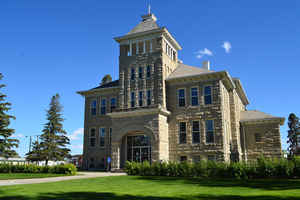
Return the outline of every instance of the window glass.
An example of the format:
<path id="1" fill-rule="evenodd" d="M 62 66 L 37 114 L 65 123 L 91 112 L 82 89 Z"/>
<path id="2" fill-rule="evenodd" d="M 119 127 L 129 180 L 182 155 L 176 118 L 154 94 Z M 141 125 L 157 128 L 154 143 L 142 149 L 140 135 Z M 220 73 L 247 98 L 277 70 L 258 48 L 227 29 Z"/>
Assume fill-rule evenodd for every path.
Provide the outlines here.
<path id="1" fill-rule="evenodd" d="M 131 68 L 131 80 L 135 80 L 135 69 L 133 68 Z"/>
<path id="2" fill-rule="evenodd" d="M 101 147 L 105 146 L 105 132 L 106 132 L 105 128 L 100 128 L 100 138 L 99 136 L 100 142 L 99 143 Z"/>
<path id="3" fill-rule="evenodd" d="M 93 147 L 95 146 L 96 140 L 96 129 L 92 128 L 91 130 L 90 128 L 90 146 Z"/>
<path id="4" fill-rule="evenodd" d="M 140 91 L 139 94 L 139 105 L 140 107 L 143 106 L 143 91 Z"/>
<path id="5" fill-rule="evenodd" d="M 139 79 L 142 79 L 143 77 L 143 68 L 141 67 L 139 67 Z"/>
<path id="6" fill-rule="evenodd" d="M 187 160 L 187 156 L 180 156 L 180 162 L 186 162 Z"/>
<path id="7" fill-rule="evenodd" d="M 208 161 L 216 161 L 216 156 L 214 155 L 208 155 L 207 158 Z"/>
<path id="8" fill-rule="evenodd" d="M 116 98 L 111 98 L 111 112 L 113 112 L 116 108 Z"/>
<path id="9" fill-rule="evenodd" d="M 180 122 L 179 125 L 179 143 L 181 144 L 185 144 L 186 142 L 186 122 Z"/>
<path id="10" fill-rule="evenodd" d="M 183 89 L 179 89 L 178 91 L 178 95 L 179 107 L 184 107 L 185 105 L 185 90 Z"/>
<path id="11" fill-rule="evenodd" d="M 151 92 L 149 89 L 147 92 L 147 104 L 148 106 L 151 105 Z"/>
<path id="12" fill-rule="evenodd" d="M 197 106 L 198 104 L 198 88 L 191 88 L 191 102 L 192 106 Z"/>
<path id="13" fill-rule="evenodd" d="M 200 143 L 200 126 L 199 121 L 193 121 L 192 126 L 192 142 L 195 143 Z"/>
<path id="14" fill-rule="evenodd" d="M 105 115 L 106 113 L 106 99 L 102 99 L 101 102 L 101 115 Z"/>
<path id="15" fill-rule="evenodd" d="M 151 74 L 151 66 L 147 66 L 147 78 L 150 78 Z"/>
<path id="16" fill-rule="evenodd" d="M 260 133 L 256 133 L 255 136 L 255 141 L 257 142 L 261 142 L 262 141 L 262 137 Z"/>
<path id="17" fill-rule="evenodd" d="M 212 95 L 211 86 L 208 86 L 204 87 L 204 100 L 206 105 L 211 104 L 212 104 Z"/>
<path id="18" fill-rule="evenodd" d="M 135 92 L 132 92 L 131 95 L 131 107 L 135 107 Z"/>
<path id="19" fill-rule="evenodd" d="M 97 108 L 96 110 L 97 106 L 97 101 L 95 100 L 93 100 L 91 104 L 91 115 L 95 116 L 97 112 Z"/>
<path id="20" fill-rule="evenodd" d="M 214 143 L 214 131 L 213 124 L 213 120 L 206 120 L 206 143 Z"/>

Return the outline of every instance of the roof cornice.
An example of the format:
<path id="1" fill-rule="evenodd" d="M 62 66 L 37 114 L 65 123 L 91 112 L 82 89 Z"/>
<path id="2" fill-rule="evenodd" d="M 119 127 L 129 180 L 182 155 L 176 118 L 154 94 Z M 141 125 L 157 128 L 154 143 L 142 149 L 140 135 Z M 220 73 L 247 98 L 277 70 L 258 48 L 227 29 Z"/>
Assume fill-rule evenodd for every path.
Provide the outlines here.
<path id="1" fill-rule="evenodd" d="M 234 80 L 236 86 L 237 92 L 242 101 L 243 101 L 244 105 L 248 105 L 249 103 L 249 99 L 247 97 L 243 87 L 240 80 L 236 78 L 232 79 Z"/>
<path id="2" fill-rule="evenodd" d="M 86 96 L 102 93 L 107 94 L 105 93 L 110 93 L 119 91 L 119 87 L 110 87 L 108 88 L 100 88 L 88 90 L 81 91 L 77 91 L 76 93 L 81 95 L 82 96 Z"/>
<path id="3" fill-rule="evenodd" d="M 126 117 L 140 116 L 152 114 L 161 114 L 165 116 L 169 116 L 171 113 L 168 111 L 164 109 L 160 108 L 153 108 L 151 109 L 144 109 L 136 110 L 132 111 L 118 112 L 107 113 L 107 115 L 113 118 L 121 118 Z"/>
<path id="4" fill-rule="evenodd" d="M 244 125 L 252 125 L 266 123 L 279 123 L 280 125 L 284 125 L 285 118 L 281 117 L 272 117 L 274 118 L 269 118 L 257 119 L 241 120 L 240 123 Z"/>

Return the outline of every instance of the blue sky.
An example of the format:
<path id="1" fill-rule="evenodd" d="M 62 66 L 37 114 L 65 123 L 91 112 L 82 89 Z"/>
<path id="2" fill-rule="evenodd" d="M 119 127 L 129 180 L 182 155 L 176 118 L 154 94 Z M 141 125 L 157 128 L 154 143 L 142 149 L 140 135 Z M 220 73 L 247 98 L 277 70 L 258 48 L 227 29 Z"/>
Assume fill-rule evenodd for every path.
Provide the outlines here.
<path id="1" fill-rule="evenodd" d="M 72 137 L 72 154 L 81 153 L 84 104 L 84 99 L 75 92 L 97 86 L 104 74 L 111 74 L 116 80 L 118 76 L 118 44 L 111 38 L 126 34 L 141 20 L 140 16 L 146 13 L 148 0 L 115 1 L 81 0 L 53 0 L 49 1 L 31 0 L 1 0 L 0 5 L 0 70 L 4 75 L 5 91 L 12 106 L 12 113 L 18 118 L 10 125 L 16 129 L 16 135 L 21 141 L 19 152 L 22 156 L 27 151 L 29 139 L 24 136 L 40 134 L 46 119 L 45 115 L 51 96 L 58 92 L 61 96 L 61 102 L 64 107 L 65 128 Z M 249 109 L 256 109 L 278 116 L 287 117 L 290 111 L 300 115 L 299 105 L 300 43 L 300 2 L 295 0 L 284 1 L 280 0 L 267 1 L 255 0 L 248 1 L 206 0 L 196 1 L 188 0 L 184 1 L 176 0 L 151 0 L 152 12 L 157 16 L 159 25 L 166 26 L 183 48 L 178 57 L 186 64 L 200 66 L 203 61 L 209 59 L 213 70 L 227 70 L 234 77 L 240 78 L 250 101 Z M 286 123 L 281 129 L 283 147 L 286 148 L 286 134 L 287 128 Z M 225 52 L 224 42 L 228 42 L 225 46 L 230 51 Z"/>

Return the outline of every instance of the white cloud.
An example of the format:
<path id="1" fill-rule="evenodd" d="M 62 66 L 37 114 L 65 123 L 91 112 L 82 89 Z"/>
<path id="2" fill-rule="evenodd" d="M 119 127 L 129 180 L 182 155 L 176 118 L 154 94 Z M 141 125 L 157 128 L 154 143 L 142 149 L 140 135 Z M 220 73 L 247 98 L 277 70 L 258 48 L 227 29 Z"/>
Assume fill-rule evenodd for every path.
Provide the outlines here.
<path id="1" fill-rule="evenodd" d="M 232 49 L 231 43 L 227 41 L 225 41 L 222 46 L 222 48 L 224 48 L 226 53 L 230 53 L 231 47 Z"/>
<path id="2" fill-rule="evenodd" d="M 83 149 L 83 144 L 73 144 L 75 145 L 71 145 L 72 149 L 76 149 L 80 150 Z"/>
<path id="3" fill-rule="evenodd" d="M 23 138 L 25 136 L 22 134 L 14 134 L 10 137 L 15 138 Z"/>
<path id="4" fill-rule="evenodd" d="M 201 58 L 206 55 L 209 56 L 213 56 L 212 50 L 211 52 L 209 49 L 205 48 L 202 50 L 200 50 L 196 52 L 196 58 L 200 59 Z"/>
<path id="5" fill-rule="evenodd" d="M 70 140 L 78 140 L 82 139 L 81 135 L 83 135 L 84 129 L 82 128 L 78 128 L 78 129 L 74 131 L 71 135 L 68 136 Z"/>

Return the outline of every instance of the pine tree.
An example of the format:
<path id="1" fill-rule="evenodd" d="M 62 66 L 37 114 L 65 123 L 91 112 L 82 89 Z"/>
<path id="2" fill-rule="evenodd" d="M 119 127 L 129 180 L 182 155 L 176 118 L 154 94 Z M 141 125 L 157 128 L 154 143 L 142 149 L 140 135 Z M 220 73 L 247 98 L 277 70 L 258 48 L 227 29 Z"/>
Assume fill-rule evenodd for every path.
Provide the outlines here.
<path id="1" fill-rule="evenodd" d="M 17 155 L 16 151 L 12 149 L 16 146 L 17 149 L 19 141 L 17 139 L 13 139 L 11 138 L 12 134 L 16 131 L 13 129 L 9 128 L 10 123 L 10 119 L 15 119 L 15 117 L 11 115 L 7 114 L 7 113 L 11 108 L 11 103 L 7 102 L 6 102 L 5 98 L 8 97 L 5 94 L 0 91 L 0 157 L 4 157 L 7 158 L 12 157 Z M 0 84 L 0 89 L 4 88 L 5 86 L 4 84 Z M 2 80 L 3 76 L 0 72 L 0 80 Z"/>
<path id="2" fill-rule="evenodd" d="M 300 125 L 299 118 L 293 113 L 292 112 L 289 116 L 288 121 L 288 128 L 289 126 L 288 135 L 288 139 L 287 143 L 289 144 L 288 148 L 289 156 L 290 158 L 294 156 L 297 152 L 297 136 L 300 135 Z"/>
<path id="3" fill-rule="evenodd" d="M 66 146 L 71 143 L 70 142 L 68 136 L 67 138 L 67 133 L 63 128 L 63 124 L 62 124 L 64 120 L 61 113 L 62 111 L 62 106 L 60 105 L 59 98 L 60 98 L 58 94 L 56 94 L 56 95 L 52 97 L 50 104 L 49 109 L 47 112 L 47 118 L 48 122 L 44 125 L 44 129 L 42 131 L 43 133 L 40 138 L 41 139 L 40 148 L 40 157 L 44 160 L 45 160 L 47 166 L 49 160 L 58 161 L 64 160 L 66 158 L 70 156 L 70 149 Z"/>
<path id="4" fill-rule="evenodd" d="M 26 154 L 26 159 L 32 162 L 36 162 L 40 161 L 45 160 L 45 156 L 44 158 L 41 153 L 40 143 L 37 141 L 36 140 L 33 144 L 32 150 Z"/>

